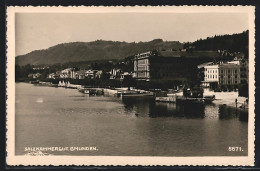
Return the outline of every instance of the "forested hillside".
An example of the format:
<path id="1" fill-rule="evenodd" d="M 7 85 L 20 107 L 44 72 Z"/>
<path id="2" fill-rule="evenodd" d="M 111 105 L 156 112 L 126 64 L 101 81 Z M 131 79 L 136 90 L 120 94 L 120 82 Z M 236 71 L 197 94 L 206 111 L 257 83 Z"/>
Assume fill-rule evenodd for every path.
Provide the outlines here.
<path id="1" fill-rule="evenodd" d="M 135 55 L 135 54 L 149 50 L 154 49 L 170 49 L 168 48 L 177 49 L 183 49 L 183 44 L 179 42 L 173 41 L 164 41 L 161 39 L 156 39 L 148 42 L 141 42 L 137 43 L 133 42 L 132 43 L 111 41 L 107 41 L 99 40 L 92 42 L 77 42 L 60 44 L 49 48 L 44 50 L 37 50 L 29 53 L 25 55 L 19 56 L 16 57 L 16 64 L 21 65 L 32 64 L 30 65 L 48 64 L 63 63 L 72 62 L 87 61 L 100 60 L 119 59 L 123 59 L 129 56 Z"/>
<path id="2" fill-rule="evenodd" d="M 184 46 L 184 48 L 192 48 L 195 50 L 215 50 L 213 51 L 222 50 L 226 50 L 230 52 L 241 52 L 245 54 L 245 57 L 248 57 L 248 53 L 249 37 L 249 32 L 248 30 L 243 32 L 242 33 L 229 35 L 216 35 L 213 37 L 209 37 L 206 39 L 201 39 L 191 43 L 186 43 Z"/>

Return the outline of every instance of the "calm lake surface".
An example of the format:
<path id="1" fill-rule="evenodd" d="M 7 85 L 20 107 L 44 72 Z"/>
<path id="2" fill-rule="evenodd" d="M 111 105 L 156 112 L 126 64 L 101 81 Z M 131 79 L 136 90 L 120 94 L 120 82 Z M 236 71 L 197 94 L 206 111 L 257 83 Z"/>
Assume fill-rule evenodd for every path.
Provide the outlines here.
<path id="1" fill-rule="evenodd" d="M 27 153 L 25 147 L 97 147 L 96 151 L 48 151 L 47 154 L 62 155 L 92 155 L 127 156 L 203 156 L 244 155 L 248 155 L 248 115 L 247 111 L 243 111 L 224 106 L 193 104 L 180 105 L 155 102 L 149 98 L 124 98 L 100 96 L 89 96 L 81 93 L 74 89 L 35 86 L 31 84 L 23 83 L 16 83 L 16 100 L 15 140 L 15 149 L 16 155 L 23 155 Z M 228 147 L 240 147 L 244 150 L 241 152 L 229 152 Z"/>

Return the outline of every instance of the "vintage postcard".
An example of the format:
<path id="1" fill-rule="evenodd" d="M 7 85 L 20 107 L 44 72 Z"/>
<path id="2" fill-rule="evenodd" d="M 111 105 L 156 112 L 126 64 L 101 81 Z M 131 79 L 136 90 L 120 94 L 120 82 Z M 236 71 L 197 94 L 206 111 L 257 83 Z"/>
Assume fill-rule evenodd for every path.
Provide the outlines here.
<path id="1" fill-rule="evenodd" d="M 255 130 L 254 118 L 255 100 L 255 73 L 255 6 L 247 6 L 113 6 L 109 7 L 97 6 L 88 7 L 84 6 L 56 7 L 8 6 L 7 11 L 7 141 L 7 166 L 49 166 L 69 165 L 84 166 L 138 166 L 254 166 Z"/>

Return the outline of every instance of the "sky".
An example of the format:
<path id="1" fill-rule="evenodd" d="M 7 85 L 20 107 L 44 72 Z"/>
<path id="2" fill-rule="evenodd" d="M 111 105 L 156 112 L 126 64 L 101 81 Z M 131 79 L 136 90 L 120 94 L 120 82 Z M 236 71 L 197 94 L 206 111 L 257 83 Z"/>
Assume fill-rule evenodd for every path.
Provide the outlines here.
<path id="1" fill-rule="evenodd" d="M 150 41 L 154 39 L 160 38 L 166 41 L 171 41 L 190 42 L 216 35 L 240 33 L 248 29 L 248 15 L 245 13 L 119 13 L 66 13 L 16 13 L 15 18 L 15 44 L 16 56 L 26 54 L 34 50 L 45 49 L 61 43 L 76 42 L 88 42 L 103 39 L 101 40 L 106 40 L 132 42 L 141 42 Z"/>

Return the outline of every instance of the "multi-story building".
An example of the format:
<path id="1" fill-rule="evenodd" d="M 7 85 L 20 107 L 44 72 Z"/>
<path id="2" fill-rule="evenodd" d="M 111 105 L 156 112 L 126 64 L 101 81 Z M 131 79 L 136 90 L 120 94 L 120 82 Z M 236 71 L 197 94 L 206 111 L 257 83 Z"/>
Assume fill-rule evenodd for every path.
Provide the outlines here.
<path id="1" fill-rule="evenodd" d="M 139 80 L 144 80 L 149 81 L 150 79 L 150 58 L 153 56 L 157 55 L 157 52 L 155 51 L 150 51 L 146 52 L 135 55 L 134 66 L 134 77 Z"/>
<path id="2" fill-rule="evenodd" d="M 199 64 L 197 59 L 195 58 L 189 58 L 173 56 L 164 56 L 159 52 L 156 50 L 152 50 L 147 52 L 146 52 L 135 55 L 134 62 L 134 72 L 133 77 L 138 80 L 152 81 L 150 80 L 161 82 L 159 81 L 180 82 L 189 82 L 191 77 L 193 77 L 194 74 L 196 69 L 196 65 Z"/>
<path id="3" fill-rule="evenodd" d="M 249 73 L 249 65 L 248 60 L 244 59 L 243 58 L 240 62 L 240 74 L 241 84 L 248 84 L 249 76 L 248 77 Z"/>
<path id="4" fill-rule="evenodd" d="M 219 66 L 219 85 L 236 85 L 240 84 L 240 65 L 234 64 L 222 64 L 220 65 Z"/>
<path id="5" fill-rule="evenodd" d="M 240 67 L 239 63 L 238 63 L 228 62 L 230 63 L 225 63 L 215 64 L 211 63 L 210 65 L 204 66 L 204 81 L 202 81 L 202 85 L 203 87 L 207 87 L 216 88 L 217 86 L 228 85 L 235 86 L 239 84 L 240 84 Z"/>

